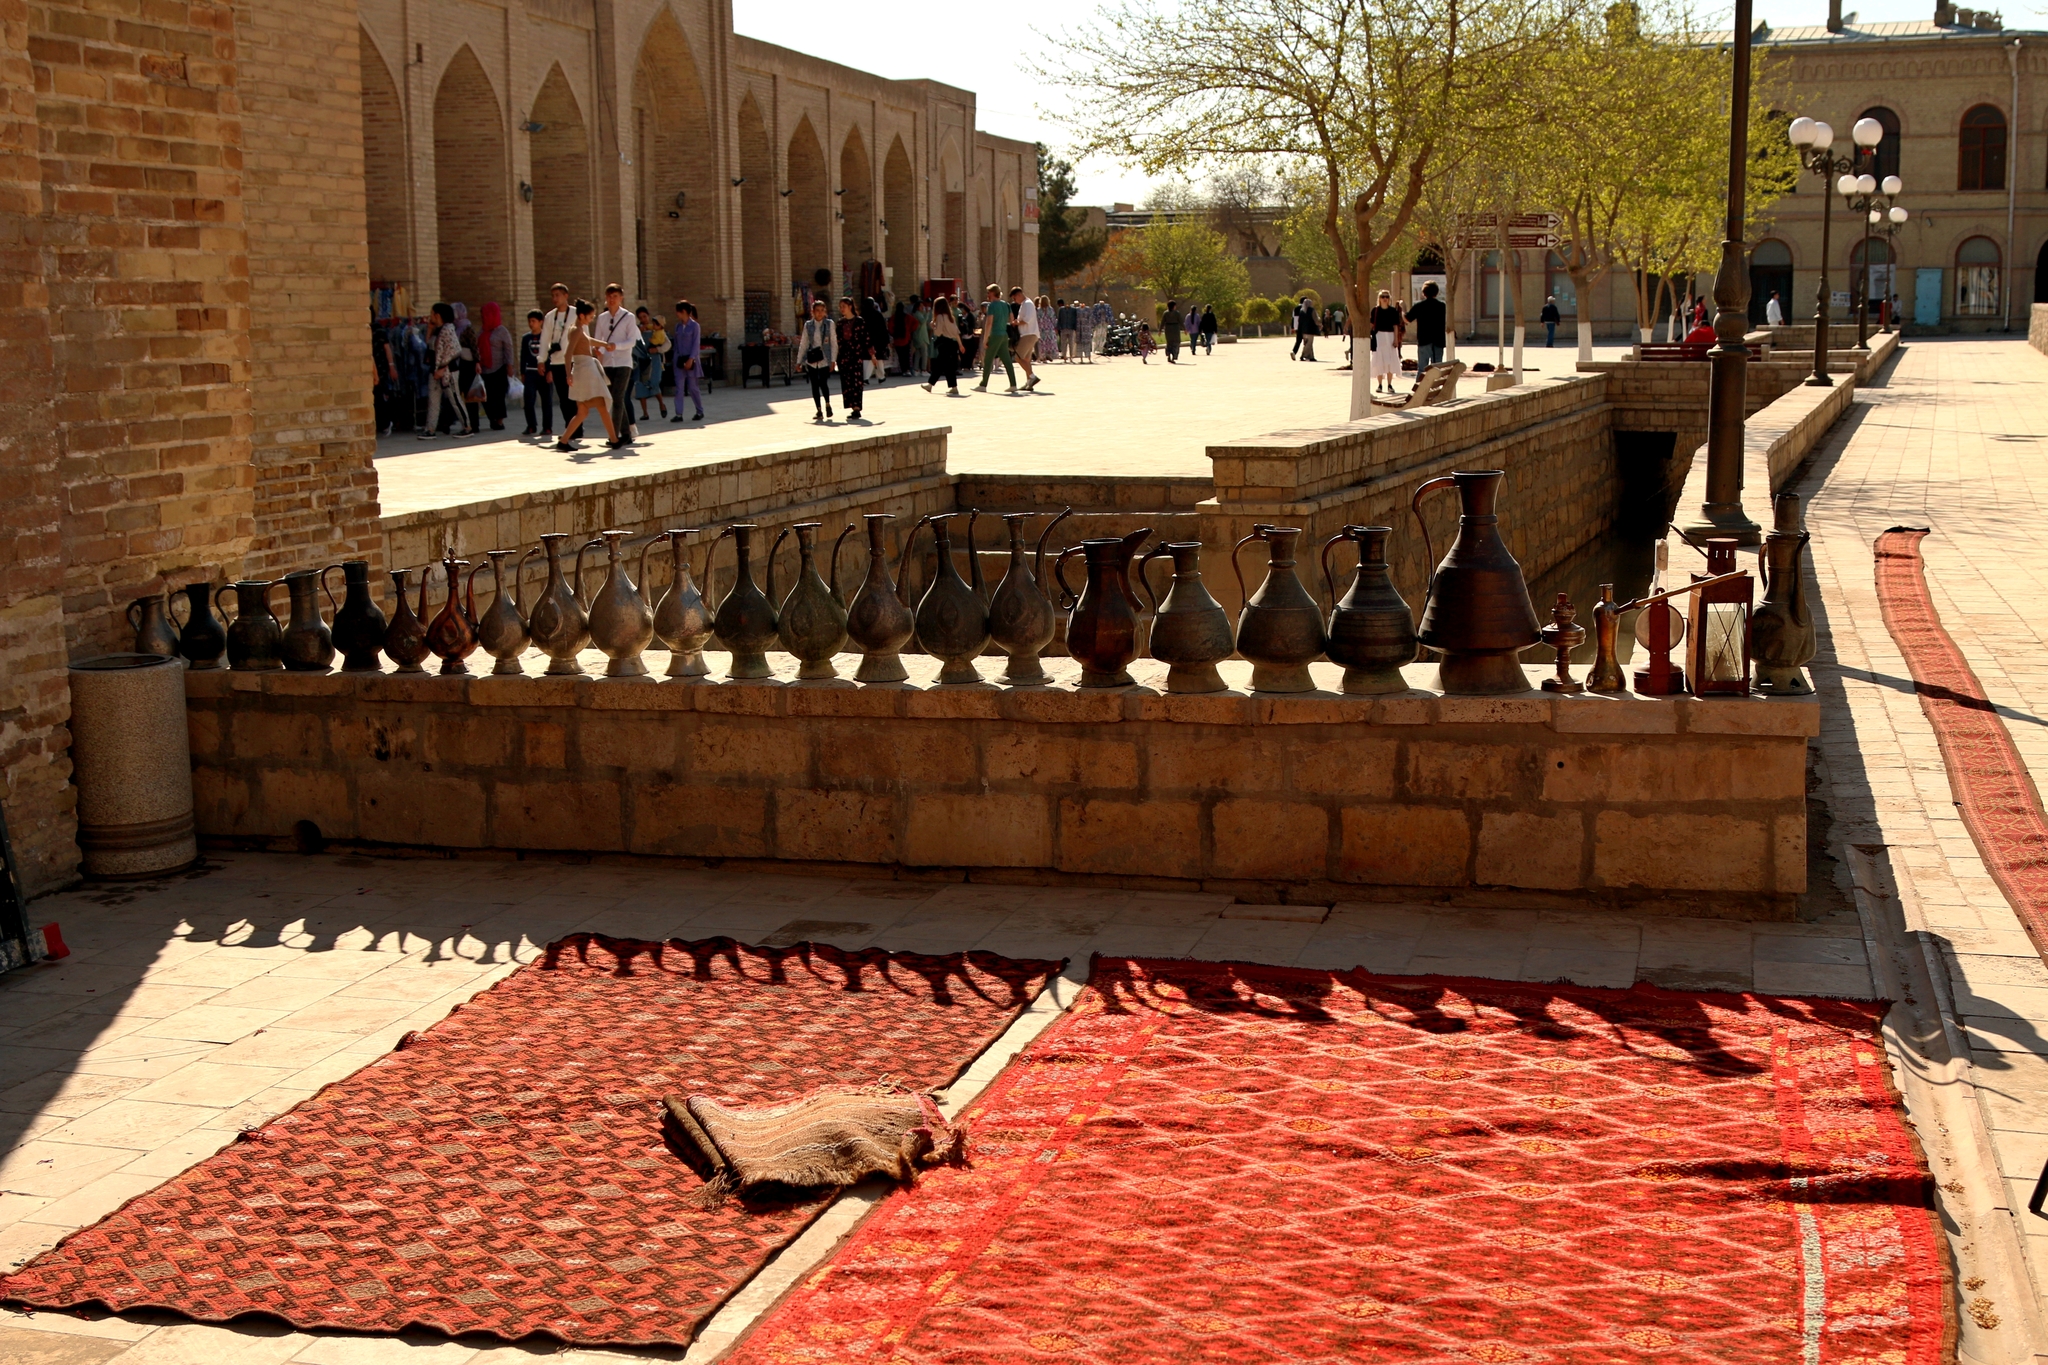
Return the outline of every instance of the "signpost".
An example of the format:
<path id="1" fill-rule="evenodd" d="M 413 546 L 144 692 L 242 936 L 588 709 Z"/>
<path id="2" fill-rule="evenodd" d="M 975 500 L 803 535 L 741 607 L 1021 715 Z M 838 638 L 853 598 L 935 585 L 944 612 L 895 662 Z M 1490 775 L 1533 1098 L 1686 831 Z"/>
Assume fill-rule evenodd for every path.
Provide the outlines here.
<path id="1" fill-rule="evenodd" d="M 1562 225 L 1561 215 L 1551 210 L 1502 215 L 1490 212 L 1458 215 L 1453 228 L 1454 250 L 1555 250 L 1559 244 Z M 1503 258 L 1498 302 L 1499 330 L 1496 366 L 1504 364 L 1506 351 L 1507 275 Z M 1515 382 L 1520 383 L 1522 324 L 1518 321 L 1516 329 Z"/>

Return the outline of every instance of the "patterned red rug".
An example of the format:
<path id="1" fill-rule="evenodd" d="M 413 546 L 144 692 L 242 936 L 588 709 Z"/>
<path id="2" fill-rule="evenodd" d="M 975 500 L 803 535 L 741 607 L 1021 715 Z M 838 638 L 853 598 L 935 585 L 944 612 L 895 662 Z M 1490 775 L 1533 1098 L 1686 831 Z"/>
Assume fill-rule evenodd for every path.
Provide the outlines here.
<path id="1" fill-rule="evenodd" d="M 1876 1004 L 1367 975 L 1198 963 L 1097 959 L 1090 988 L 971 1109 L 977 1151 L 971 1169 L 942 1169 L 887 1200 L 824 1271 L 811 1277 L 743 1341 L 735 1365 L 959 1365 L 1004 1362 L 1458 1362 L 1937 1365 L 1952 1332 L 1927 1173 L 1888 1086 Z"/>
<path id="2" fill-rule="evenodd" d="M 1941 623 L 1925 582 L 1920 546 L 1925 530 L 1898 528 L 1883 533 L 1876 542 L 1876 586 L 1883 617 L 1914 678 L 1921 707 L 1936 734 L 1957 807 L 1987 869 L 2028 932 L 2035 947 L 2048 961 L 2048 823 L 2038 790 L 2001 717 L 1963 655 Z"/>
<path id="3" fill-rule="evenodd" d="M 578 1344 L 684 1344 L 727 1297 L 821 1212 L 826 1200 L 752 1208 L 735 1199 L 712 1211 L 688 1204 L 701 1182 L 663 1145 L 659 1096 L 693 1091 L 747 1104 L 790 1098 L 825 1083 L 857 1083 L 894 1075 L 910 1086 L 946 1085 L 1023 1010 L 1058 965 L 978 953 L 940 957 L 806 946 L 759 951 L 722 939 L 661 945 L 578 934 L 475 998 L 441 1023 L 0 1281 L 0 1299 L 33 1306 L 165 1307 L 207 1322 L 266 1312 L 297 1326 L 392 1331 L 412 1325 L 514 1339 L 541 1332 Z"/>

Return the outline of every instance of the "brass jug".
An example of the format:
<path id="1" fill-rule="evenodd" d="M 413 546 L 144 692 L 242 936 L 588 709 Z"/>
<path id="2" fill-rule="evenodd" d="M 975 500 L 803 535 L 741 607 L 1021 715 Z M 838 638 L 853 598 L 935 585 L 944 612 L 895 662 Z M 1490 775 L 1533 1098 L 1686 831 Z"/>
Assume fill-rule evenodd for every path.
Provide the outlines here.
<path id="1" fill-rule="evenodd" d="M 338 567 L 343 571 L 345 587 L 343 602 L 333 615 L 332 638 L 343 659 L 343 672 L 380 672 L 381 668 L 378 659 L 388 625 L 387 617 L 371 598 L 368 561 L 352 560 L 329 566 L 320 572 L 324 588 L 327 573 Z"/>
<path id="2" fill-rule="evenodd" d="M 1326 652 L 1330 660 L 1346 667 L 1341 690 L 1349 695 L 1370 695 L 1404 691 L 1408 686 L 1399 669 L 1414 660 L 1417 646 L 1411 610 L 1391 582 L 1385 550 L 1391 527 L 1348 525 L 1323 545 L 1319 562 L 1334 606 L 1328 623 Z M 1351 587 L 1339 601 L 1330 567 L 1330 550 L 1343 540 L 1355 541 L 1359 550 L 1359 562 Z"/>
<path id="3" fill-rule="evenodd" d="M 697 533 L 698 528 L 673 528 L 649 541 L 641 556 L 641 582 L 644 588 L 647 582 L 647 552 L 658 541 L 668 541 L 672 551 L 672 581 L 654 611 L 655 636 L 669 649 L 670 657 L 666 678 L 696 678 L 708 675 L 709 669 L 701 651 L 712 635 L 711 615 L 692 577 L 683 538 Z"/>
<path id="4" fill-rule="evenodd" d="M 1456 486 L 1462 504 L 1457 538 L 1430 576 L 1418 640 L 1443 654 L 1439 669 L 1439 686 L 1446 694 L 1491 695 L 1531 689 L 1520 662 L 1520 651 L 1540 641 L 1540 628 L 1522 571 L 1500 535 L 1495 507 L 1504 470 L 1460 471 L 1424 481 L 1411 495 L 1411 512 L 1422 529 L 1427 559 L 1435 556 L 1420 506 L 1421 498 L 1436 488 Z"/>
<path id="5" fill-rule="evenodd" d="M 382 651 L 396 666 L 399 673 L 415 674 L 423 672 L 422 663 L 429 655 L 424 617 L 426 606 L 426 583 L 423 569 L 417 613 L 408 600 L 408 578 L 412 570 L 390 571 L 396 603 L 385 634 Z"/>
<path id="6" fill-rule="evenodd" d="M 127 609 L 126 617 L 134 633 L 134 653 L 174 657 L 179 654 L 179 637 L 171 622 L 166 595 L 160 592 L 132 601 Z"/>
<path id="7" fill-rule="evenodd" d="M 514 569 L 508 586 L 503 562 L 517 551 L 496 549 L 487 552 L 488 565 L 480 564 L 470 571 L 468 593 L 473 604 L 475 578 L 487 566 L 493 574 L 494 595 L 491 607 L 476 622 L 477 645 L 495 660 L 492 675 L 524 675 L 521 657 L 528 642 L 527 624 L 519 591 L 519 578 L 526 559 L 537 551 L 529 550 Z"/>
<path id="8" fill-rule="evenodd" d="M 944 661 L 937 682 L 944 684 L 969 684 L 983 681 L 973 662 L 989 643 L 989 619 L 984 580 L 973 538 L 978 509 L 969 511 L 967 549 L 972 583 L 962 580 L 954 567 L 948 521 L 959 513 L 939 513 L 928 518 L 934 538 L 936 572 L 915 613 L 916 637 L 926 651 Z"/>
<path id="9" fill-rule="evenodd" d="M 565 579 L 561 561 L 562 542 L 570 538 L 567 533 L 550 533 L 539 536 L 548 562 L 547 578 L 528 615 L 528 631 L 532 644 L 550 657 L 547 676 L 581 676 L 584 672 L 578 656 L 590 640 L 582 577 L 584 552 L 592 542 L 585 542 L 576 552 L 573 585 Z"/>
<path id="10" fill-rule="evenodd" d="M 729 535 L 734 539 L 736 552 L 735 581 L 714 612 L 714 633 L 732 654 L 727 677 L 737 680 L 759 679 L 773 676 L 765 651 L 778 642 L 778 615 L 772 600 L 756 585 L 751 568 L 751 537 L 757 527 L 747 522 L 728 525 L 708 550 L 704 578 L 707 589 L 714 583 L 712 568 L 718 543 Z M 772 586 L 772 559 L 769 576 Z"/>
<path id="11" fill-rule="evenodd" d="M 188 614 L 178 633 L 178 654 L 187 660 L 190 671 L 217 670 L 226 647 L 226 630 L 213 612 L 214 589 L 209 582 L 193 582 L 181 590 L 187 602 Z"/>
<path id="12" fill-rule="evenodd" d="M 318 593 L 324 581 L 320 570 L 300 569 L 286 574 L 283 579 L 288 591 L 291 616 L 282 636 L 280 655 L 286 668 L 295 671 L 328 671 L 335 654 L 332 634 L 319 608 Z"/>
<path id="13" fill-rule="evenodd" d="M 462 570 L 469 567 L 469 561 L 456 558 L 451 549 L 444 552 L 443 568 L 448 598 L 427 628 L 427 644 L 431 652 L 441 659 L 439 676 L 458 676 L 468 674 L 465 658 L 477 648 L 476 623 L 472 583 L 470 596 L 465 605 L 460 591 L 464 582 Z M 421 598 L 424 613 L 427 575 L 423 572 Z"/>
<path id="14" fill-rule="evenodd" d="M 1254 539 L 1269 545 L 1268 575 L 1256 593 L 1247 596 L 1237 627 L 1237 651 L 1253 664 L 1252 691 L 1293 693 L 1313 691 L 1316 686 L 1308 665 L 1324 652 L 1325 633 L 1321 609 L 1297 577 L 1294 551 L 1301 529 L 1255 524 L 1252 532 L 1234 545 L 1232 564 L 1242 596 L 1245 590 L 1238 552 Z"/>
<path id="15" fill-rule="evenodd" d="M 1082 664 L 1080 687 L 1116 687 L 1133 685 L 1127 666 L 1136 655 L 1137 612 L 1145 605 L 1129 583 L 1130 560 L 1152 531 L 1146 526 L 1123 537 L 1088 538 L 1062 551 L 1055 561 L 1053 574 L 1062 592 L 1062 605 L 1071 608 L 1066 637 L 1069 653 Z M 1064 579 L 1063 568 L 1068 558 L 1077 552 L 1084 554 L 1087 577 L 1077 596 Z"/>
<path id="16" fill-rule="evenodd" d="M 1774 528 L 1766 537 L 1759 561 L 1764 573 L 1765 596 L 1750 618 L 1750 646 L 1757 692 L 1767 695 L 1805 695 L 1813 692 L 1801 668 L 1815 656 L 1818 639 L 1806 599 L 1801 564 L 1808 543 L 1798 495 L 1787 493 L 1774 498 Z"/>
<path id="17" fill-rule="evenodd" d="M 887 557 L 885 524 L 894 514 L 864 513 L 868 538 L 868 568 L 861 587 L 849 607 L 847 631 L 850 639 L 864 654 L 854 679 L 862 683 L 901 682 L 909 678 L 899 653 L 914 635 L 915 621 L 903 589 L 903 568 L 918 530 L 925 524 L 922 518 L 915 524 L 900 551 L 893 582 Z"/>
<path id="18" fill-rule="evenodd" d="M 784 650 L 799 660 L 799 680 L 833 679 L 838 676 L 832 659 L 847 642 L 848 612 L 838 587 L 837 558 L 845 539 L 854 529 L 850 524 L 843 528 L 833 548 L 830 583 L 818 573 L 814 561 L 816 531 L 822 522 L 797 523 L 779 533 L 769 555 L 769 570 L 772 584 L 775 551 L 785 535 L 795 533 L 799 560 L 794 584 L 778 606 L 777 634 Z"/>
<path id="19" fill-rule="evenodd" d="M 629 575 L 620 555 L 621 545 L 629 533 L 622 530 L 606 530 L 599 535 L 608 555 L 608 572 L 602 585 L 589 601 L 588 622 L 592 642 L 608 656 L 605 676 L 615 678 L 639 678 L 649 673 L 641 654 L 654 637 L 653 611 Z"/>
<path id="20" fill-rule="evenodd" d="M 219 594 L 231 586 L 235 590 L 237 611 L 227 628 L 226 652 L 230 669 L 238 671 L 270 671 L 283 669 L 281 654 L 283 632 L 270 607 L 268 597 L 275 581 L 241 581 L 215 590 L 215 604 L 220 605 Z"/>
<path id="21" fill-rule="evenodd" d="M 1226 610 L 1209 594 L 1200 572 L 1201 541 L 1163 543 L 1147 553 L 1139 563 L 1139 583 L 1155 601 L 1149 645 L 1150 657 L 1170 664 L 1165 689 L 1170 693 L 1210 693 L 1228 688 L 1216 665 L 1235 651 L 1233 629 Z M 1168 592 L 1162 600 L 1153 594 L 1146 567 L 1158 554 L 1171 554 L 1174 570 Z"/>
<path id="22" fill-rule="evenodd" d="M 1015 685 L 1042 684 L 1048 680 L 1039 656 L 1056 632 L 1056 613 L 1043 587 L 1044 548 L 1054 528 L 1073 513 L 1068 506 L 1045 527 L 1036 544 L 1036 571 L 1024 540 L 1031 513 L 1003 514 L 1010 541 L 1010 557 L 1006 572 L 989 600 L 989 629 L 992 642 L 1009 657 L 1000 681 Z"/>

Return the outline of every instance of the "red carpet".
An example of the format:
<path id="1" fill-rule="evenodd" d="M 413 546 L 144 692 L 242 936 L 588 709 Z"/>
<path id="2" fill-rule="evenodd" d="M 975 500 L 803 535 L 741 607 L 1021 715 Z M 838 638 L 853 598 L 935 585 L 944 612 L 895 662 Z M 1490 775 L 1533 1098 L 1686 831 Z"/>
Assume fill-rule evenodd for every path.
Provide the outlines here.
<path id="1" fill-rule="evenodd" d="M 1709 1365 L 1937 1365 L 1951 1336 L 1928 1176 L 1889 1090 L 1874 1004 L 1364 975 L 1214 964 L 1097 959 L 1091 987 L 974 1105 L 974 1166 L 938 1171 L 889 1198 L 828 1267 L 808 1280 L 742 1343 L 735 1365 L 922 1365 L 1058 1361 L 1135 1365 L 1397 1362 Z"/>
<path id="2" fill-rule="evenodd" d="M 2006 727 L 1968 663 L 1943 626 L 1926 587 L 1919 545 L 1927 531 L 1901 528 L 1884 532 L 1876 542 L 1876 587 L 1884 619 L 1913 676 L 1921 706 L 1936 734 L 1958 809 L 1986 867 L 2026 929 L 2036 949 L 2048 960 L 2048 824 L 2036 786 Z"/>
<path id="3" fill-rule="evenodd" d="M 793 1097 L 820 1085 L 896 1076 L 911 1086 L 946 1085 L 1028 1005 L 1056 965 L 975 954 L 936 957 L 811 946 L 756 951 L 722 939 L 661 945 L 577 935 L 477 997 L 440 1024 L 0 1281 L 0 1298 L 33 1306 L 163 1307 L 209 1322 L 260 1311 L 299 1326 L 391 1331 L 412 1325 L 514 1338 L 541 1332 L 578 1344 L 685 1344 L 719 1304 L 817 1215 L 826 1201 L 750 1209 L 736 1199 L 710 1211 L 687 1203 L 701 1182 L 663 1145 L 659 1096 L 699 1092 L 744 1105 Z"/>

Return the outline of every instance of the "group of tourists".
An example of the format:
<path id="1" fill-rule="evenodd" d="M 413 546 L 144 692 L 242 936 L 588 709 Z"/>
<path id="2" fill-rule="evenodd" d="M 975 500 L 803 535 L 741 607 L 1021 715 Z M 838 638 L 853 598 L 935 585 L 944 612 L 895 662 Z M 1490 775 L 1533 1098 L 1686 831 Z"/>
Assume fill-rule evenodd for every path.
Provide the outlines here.
<path id="1" fill-rule="evenodd" d="M 465 438 L 484 430 L 503 431 L 514 396 L 523 406 L 526 438 L 553 439 L 558 409 L 563 427 L 555 448 L 572 452 L 594 410 L 612 448 L 632 444 L 652 402 L 660 418 L 676 423 L 703 420 L 701 330 L 695 306 L 685 299 L 675 302 L 673 324 L 665 325 L 644 305 L 628 312 L 621 285 L 608 284 L 600 307 L 558 282 L 550 288 L 550 310 L 531 309 L 516 341 L 498 302 L 485 303 L 475 324 L 463 303 L 435 303 L 425 319 L 372 327 L 379 435 L 417 424 L 418 439 Z M 686 398 L 695 410 L 685 416 Z"/>

